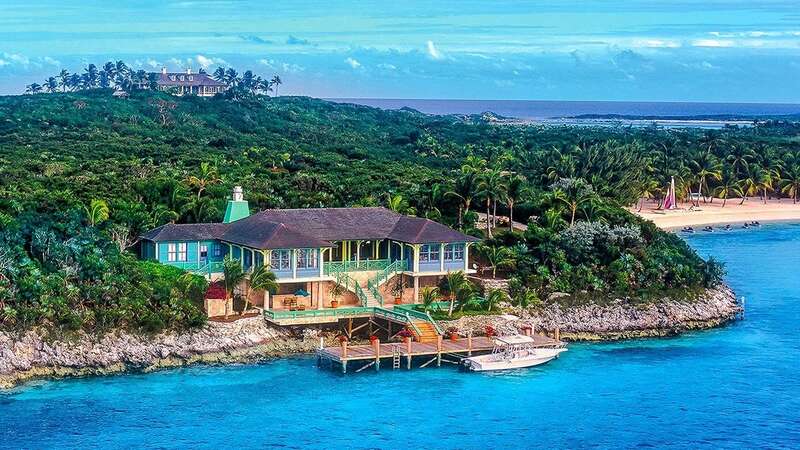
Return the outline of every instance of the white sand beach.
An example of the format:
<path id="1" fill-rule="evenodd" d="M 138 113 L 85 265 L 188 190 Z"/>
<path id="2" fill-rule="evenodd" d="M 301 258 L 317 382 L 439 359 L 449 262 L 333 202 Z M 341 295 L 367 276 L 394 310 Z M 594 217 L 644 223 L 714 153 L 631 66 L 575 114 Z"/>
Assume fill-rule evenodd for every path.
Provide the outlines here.
<path id="1" fill-rule="evenodd" d="M 741 199 L 729 199 L 723 208 L 721 199 L 714 199 L 713 203 L 706 203 L 700 202 L 700 206 L 690 210 L 691 203 L 679 203 L 677 210 L 664 211 L 656 210 L 657 204 L 653 202 L 645 202 L 644 206 L 639 213 L 634 207 L 630 210 L 646 219 L 653 221 L 657 226 L 663 229 L 677 229 L 687 226 L 721 225 L 730 224 L 734 225 L 752 221 L 767 222 L 790 221 L 800 221 L 800 203 L 795 204 L 789 199 L 763 201 L 757 198 L 750 198 L 740 205 Z"/>

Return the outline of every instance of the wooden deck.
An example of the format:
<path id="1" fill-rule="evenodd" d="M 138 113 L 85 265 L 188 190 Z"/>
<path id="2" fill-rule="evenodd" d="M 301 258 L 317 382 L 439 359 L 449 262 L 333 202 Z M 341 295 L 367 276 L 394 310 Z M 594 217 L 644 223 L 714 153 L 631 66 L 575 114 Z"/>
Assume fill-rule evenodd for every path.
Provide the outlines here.
<path id="1" fill-rule="evenodd" d="M 320 348 L 317 353 L 320 360 L 324 359 L 342 365 L 342 371 L 346 373 L 348 361 L 373 361 L 368 365 L 374 365 L 377 370 L 380 366 L 380 361 L 387 359 L 391 360 L 399 356 L 407 361 L 403 365 L 411 369 L 411 358 L 428 356 L 434 358 L 422 366 L 423 367 L 434 360 L 440 365 L 443 355 L 460 355 L 467 356 L 473 353 L 479 353 L 491 351 L 494 346 L 493 338 L 483 337 L 475 337 L 473 338 L 461 338 L 455 341 L 447 339 L 442 339 L 440 348 L 438 342 L 426 343 L 413 341 L 409 343 L 383 343 L 372 345 L 363 345 L 347 346 L 346 350 L 341 346 Z M 560 342 L 546 336 L 534 335 L 535 347 L 547 347 L 560 344 Z M 359 371 L 367 367 L 363 366 Z"/>

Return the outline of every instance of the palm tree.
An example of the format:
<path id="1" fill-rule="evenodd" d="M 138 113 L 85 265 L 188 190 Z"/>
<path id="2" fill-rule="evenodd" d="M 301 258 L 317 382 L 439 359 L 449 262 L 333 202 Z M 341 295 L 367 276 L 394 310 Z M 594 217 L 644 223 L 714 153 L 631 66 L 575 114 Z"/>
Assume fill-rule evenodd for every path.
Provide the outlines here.
<path id="1" fill-rule="evenodd" d="M 275 294 L 278 290 L 279 286 L 278 285 L 276 276 L 267 265 L 261 265 L 254 269 L 250 276 L 249 287 L 251 290 L 268 292 L 271 294 Z M 248 310 L 249 303 L 249 299 L 246 295 L 244 306 L 242 313 Z"/>
<path id="2" fill-rule="evenodd" d="M 517 175 L 512 177 L 507 183 L 504 197 L 506 205 L 509 210 L 509 231 L 513 232 L 513 213 L 515 204 L 521 200 L 527 193 L 527 188 L 525 184 L 525 179 L 521 176 Z"/>
<path id="3" fill-rule="evenodd" d="M 275 95 L 277 98 L 278 94 L 278 86 L 282 84 L 282 80 L 281 79 L 278 75 L 274 75 L 272 79 L 269 82 L 270 85 L 275 86 Z"/>
<path id="4" fill-rule="evenodd" d="M 42 85 L 41 85 L 37 83 L 33 83 L 27 86 L 26 87 L 26 93 L 32 94 L 36 94 L 42 91 Z"/>
<path id="5" fill-rule="evenodd" d="M 223 83 L 226 81 L 226 71 L 224 67 L 218 67 L 213 73 L 212 77 L 217 81 Z"/>
<path id="6" fill-rule="evenodd" d="M 485 303 L 487 311 L 492 311 L 495 305 L 508 300 L 508 295 L 503 291 L 499 289 L 492 289 L 485 295 Z"/>
<path id="7" fill-rule="evenodd" d="M 55 77 L 49 77 L 45 82 L 45 88 L 46 88 L 48 92 L 52 93 L 56 91 L 58 87 L 58 82 Z"/>
<path id="8" fill-rule="evenodd" d="M 800 165 L 793 165 L 785 170 L 785 175 L 782 181 L 783 186 L 782 187 L 781 192 L 791 197 L 796 205 L 798 194 L 800 191 Z"/>
<path id="9" fill-rule="evenodd" d="M 485 258 L 492 268 L 492 278 L 496 278 L 496 272 L 498 268 L 507 266 L 511 261 L 511 252 L 507 247 L 483 245 L 478 245 L 477 250 L 480 255 Z"/>
<path id="10" fill-rule="evenodd" d="M 562 178 L 551 186 L 555 199 L 565 204 L 570 210 L 571 214 L 570 227 L 574 226 L 576 211 L 581 205 L 591 200 L 596 196 L 591 185 L 584 180 L 579 178 Z"/>
<path id="11" fill-rule="evenodd" d="M 98 199 L 93 199 L 88 206 L 85 206 L 84 209 L 86 211 L 90 225 L 93 227 L 109 218 L 109 208 L 107 204 L 104 200 Z"/>
<path id="12" fill-rule="evenodd" d="M 242 282 L 246 277 L 246 275 L 239 260 L 231 257 L 231 255 L 227 255 L 223 262 L 223 286 L 226 293 L 225 306 L 225 318 L 228 318 L 229 314 L 229 302 L 233 299 L 234 291 Z"/>
<path id="13" fill-rule="evenodd" d="M 478 178 L 476 173 L 465 166 L 460 169 L 456 178 L 455 184 L 453 189 L 445 193 L 446 196 L 451 196 L 455 197 L 459 200 L 458 221 L 459 229 L 463 229 L 463 216 L 468 213 L 477 188 L 477 184 Z"/>
<path id="14" fill-rule="evenodd" d="M 67 92 L 66 91 L 69 86 L 69 82 L 70 76 L 69 72 L 65 69 L 62 69 L 59 74 L 58 77 L 59 86 L 61 87 L 62 91 L 63 92 Z"/>
<path id="15" fill-rule="evenodd" d="M 469 284 L 463 271 L 458 271 L 454 272 L 449 272 L 439 281 L 439 293 L 450 302 L 448 310 L 448 316 L 451 316 L 455 305 L 455 301 L 457 293 Z"/>
<path id="16" fill-rule="evenodd" d="M 691 162 L 698 184 L 699 193 L 704 199 L 704 203 L 706 198 L 705 194 L 708 193 L 708 183 L 709 179 L 718 180 L 721 178 L 721 170 L 722 166 L 718 159 L 710 152 L 702 152 L 694 159 Z"/>
<path id="17" fill-rule="evenodd" d="M 85 88 L 92 88 L 97 87 L 99 76 L 99 72 L 97 68 L 94 64 L 89 64 L 85 69 L 84 80 L 85 78 Z"/>
<path id="18" fill-rule="evenodd" d="M 230 68 L 225 71 L 225 75 L 224 82 L 228 84 L 229 86 L 233 87 L 237 87 L 240 83 L 241 79 L 238 77 L 238 73 L 234 68 Z"/>
<path id="19" fill-rule="evenodd" d="M 423 307 L 425 311 L 431 311 L 433 303 L 437 302 L 440 297 L 440 293 L 438 287 L 424 287 L 421 292 L 421 299 Z"/>
<path id="20" fill-rule="evenodd" d="M 768 169 L 762 168 L 758 171 L 759 175 L 757 181 L 757 188 L 762 191 L 763 195 L 762 194 L 763 203 L 766 204 L 768 192 L 774 191 L 774 186 L 775 182 L 779 180 L 779 176 Z"/>
<path id="21" fill-rule="evenodd" d="M 743 196 L 743 192 L 741 188 L 740 183 L 731 167 L 723 171 L 720 183 L 716 188 L 716 192 L 723 200 L 722 208 L 724 207 L 728 198 L 731 194 Z"/>
<path id="22" fill-rule="evenodd" d="M 197 201 L 199 201 L 202 193 L 208 187 L 222 182 L 216 167 L 207 162 L 201 162 L 198 173 L 196 175 L 192 175 L 186 178 L 186 181 L 188 185 L 197 189 Z"/>
<path id="23" fill-rule="evenodd" d="M 657 180 L 651 179 L 647 179 L 641 183 L 639 190 L 639 197 L 640 199 L 637 211 L 641 211 L 643 207 L 644 201 L 646 199 L 651 199 L 661 192 L 660 184 Z M 659 208 L 662 206 L 659 204 Z"/>
<path id="24" fill-rule="evenodd" d="M 504 189 L 503 177 L 501 171 L 494 169 L 489 169 L 479 176 L 476 195 L 485 199 L 486 211 L 486 225 L 487 237 L 492 238 L 492 228 L 493 216 L 491 207 L 493 202 L 503 195 Z"/>
<path id="25" fill-rule="evenodd" d="M 397 213 L 405 214 L 409 208 L 408 201 L 404 199 L 402 195 L 396 194 L 386 193 L 387 200 L 386 204 L 388 209 Z"/>

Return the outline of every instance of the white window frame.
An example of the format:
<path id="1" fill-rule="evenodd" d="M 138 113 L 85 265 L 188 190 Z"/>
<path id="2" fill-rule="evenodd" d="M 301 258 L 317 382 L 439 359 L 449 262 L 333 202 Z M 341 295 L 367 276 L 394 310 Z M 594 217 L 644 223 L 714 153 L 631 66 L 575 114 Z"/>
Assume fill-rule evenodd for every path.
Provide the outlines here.
<path id="1" fill-rule="evenodd" d="M 270 260 L 270 265 L 273 270 L 282 271 L 287 270 L 291 270 L 291 254 L 290 250 L 284 249 L 278 249 L 276 250 L 272 250 Z"/>
<path id="2" fill-rule="evenodd" d="M 176 262 L 177 260 L 177 247 L 175 243 L 168 243 L 167 246 L 167 261 L 170 262 Z"/>
<path id="3" fill-rule="evenodd" d="M 188 246 L 186 242 L 181 242 L 177 244 L 177 261 L 181 262 L 185 262 L 188 261 Z"/>
<path id="4" fill-rule="evenodd" d="M 218 257 L 222 256 L 222 245 L 218 243 L 213 243 L 212 246 L 212 253 L 214 257 Z"/>
<path id="5" fill-rule="evenodd" d="M 297 249 L 297 258 L 296 267 L 299 269 L 313 269 L 318 267 L 317 262 L 317 254 L 316 249 L 310 248 L 304 249 Z"/>
<path id="6" fill-rule="evenodd" d="M 445 261 L 463 261 L 464 257 L 464 244 L 458 243 L 445 244 L 445 250 L 444 257 Z"/>
<path id="7" fill-rule="evenodd" d="M 420 249 L 420 262 L 439 262 L 441 256 L 440 253 L 440 244 L 423 244 Z"/>

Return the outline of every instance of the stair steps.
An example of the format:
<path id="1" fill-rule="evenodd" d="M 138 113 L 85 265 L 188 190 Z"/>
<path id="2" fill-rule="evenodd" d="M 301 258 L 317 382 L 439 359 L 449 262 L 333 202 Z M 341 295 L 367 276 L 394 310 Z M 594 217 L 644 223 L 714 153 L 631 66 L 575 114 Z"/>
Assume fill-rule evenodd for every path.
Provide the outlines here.
<path id="1" fill-rule="evenodd" d="M 422 321 L 414 321 L 414 325 L 419 332 L 419 333 L 414 332 L 415 337 L 418 342 L 427 343 L 433 343 L 437 342 L 439 336 L 434 326 L 430 322 Z"/>

